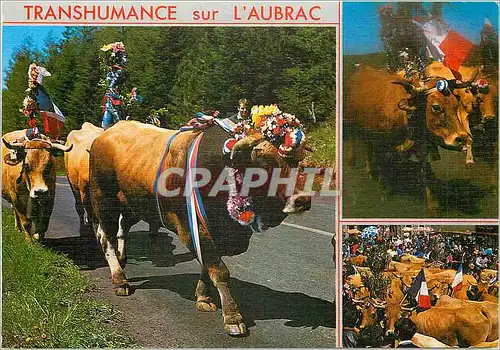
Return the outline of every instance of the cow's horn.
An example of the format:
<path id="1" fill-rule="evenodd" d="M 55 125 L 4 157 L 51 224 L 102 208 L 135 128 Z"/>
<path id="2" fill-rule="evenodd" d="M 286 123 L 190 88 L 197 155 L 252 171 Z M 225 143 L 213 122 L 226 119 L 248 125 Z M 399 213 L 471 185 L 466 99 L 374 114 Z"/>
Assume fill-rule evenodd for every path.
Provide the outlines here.
<path id="1" fill-rule="evenodd" d="M 386 307 L 386 303 L 380 303 L 376 300 L 372 298 L 369 300 L 372 305 L 377 308 L 384 308 Z"/>
<path id="2" fill-rule="evenodd" d="M 364 302 L 364 300 L 361 300 L 355 299 L 353 297 L 352 302 L 356 304 L 360 304 Z"/>
<path id="3" fill-rule="evenodd" d="M 403 86 L 407 92 L 411 94 L 416 94 L 424 91 L 427 89 L 424 87 L 420 87 L 418 88 L 416 87 L 408 81 L 406 80 L 398 79 L 390 83 L 395 84 Z"/>
<path id="4" fill-rule="evenodd" d="M 3 138 L 2 139 L 2 140 L 5 146 L 9 149 L 16 149 L 23 148 L 24 146 L 24 144 L 20 142 L 9 142 Z"/>
<path id="5" fill-rule="evenodd" d="M 73 144 L 71 144 L 68 146 L 56 143 L 49 142 L 52 148 L 60 150 L 64 152 L 69 152 L 73 148 Z"/>
<path id="6" fill-rule="evenodd" d="M 238 152 L 240 152 L 246 150 L 250 150 L 252 149 L 263 140 L 260 134 L 258 137 L 257 135 L 253 135 L 251 136 L 247 136 L 235 143 L 232 149 L 231 154 L 231 159 L 233 159 L 234 155 Z"/>
<path id="7" fill-rule="evenodd" d="M 418 306 L 410 307 L 406 307 L 402 306 L 401 309 L 403 311 L 410 312 L 414 311 L 417 307 Z"/>

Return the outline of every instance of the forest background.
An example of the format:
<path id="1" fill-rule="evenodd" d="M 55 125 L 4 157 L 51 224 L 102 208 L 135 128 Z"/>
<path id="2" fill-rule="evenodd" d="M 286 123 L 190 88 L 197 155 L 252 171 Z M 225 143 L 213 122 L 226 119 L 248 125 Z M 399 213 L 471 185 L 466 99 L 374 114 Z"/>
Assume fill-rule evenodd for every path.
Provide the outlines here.
<path id="1" fill-rule="evenodd" d="M 282 110 L 296 115 L 307 128 L 318 162 L 332 164 L 335 157 L 336 36 L 335 28 L 320 28 L 302 27 L 298 28 L 170 27 L 67 27 L 60 42 L 48 40 L 43 50 L 35 50 L 28 40 L 18 49 L 7 66 L 4 77 L 2 126 L 3 133 L 27 127 L 27 118 L 20 112 L 25 94 L 28 66 L 33 61 L 47 69 L 53 76 L 44 79 L 43 84 L 50 96 L 66 116 L 65 135 L 87 121 L 100 126 L 102 116 L 101 105 L 106 88 L 104 67 L 101 63 L 101 46 L 120 40 L 125 44 L 128 58 L 125 68 L 127 76 L 123 96 L 135 86 L 145 99 L 142 104 L 134 106 L 132 119 L 144 120 L 153 111 L 159 111 L 167 121 L 167 127 L 175 129 L 193 117 L 197 111 L 216 109 L 224 116 L 236 113 L 237 99 L 246 98 L 254 105 L 277 103 Z"/>

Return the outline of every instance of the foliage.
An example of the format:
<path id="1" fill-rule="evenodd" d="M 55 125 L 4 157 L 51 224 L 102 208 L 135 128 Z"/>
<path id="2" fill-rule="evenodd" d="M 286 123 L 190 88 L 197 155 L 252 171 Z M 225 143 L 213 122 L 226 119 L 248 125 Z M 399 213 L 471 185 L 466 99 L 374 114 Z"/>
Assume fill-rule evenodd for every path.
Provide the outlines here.
<path id="1" fill-rule="evenodd" d="M 2 93 L 3 103 L 3 132 L 25 127 L 26 120 L 18 112 L 24 98 L 27 81 L 26 73 L 30 62 L 36 59 L 38 64 L 45 67 L 52 73 L 51 77 L 44 80 L 44 85 L 54 101 L 66 116 L 65 135 L 87 121 L 99 126 L 102 118 L 101 106 L 106 87 L 99 84 L 104 76 L 100 66 L 99 52 L 103 44 L 119 41 L 124 43 L 127 50 L 127 77 L 123 91 L 124 96 L 135 86 L 144 98 L 144 103 L 133 108 L 133 119 L 144 120 L 152 110 L 168 110 L 168 127 L 174 127 L 192 118 L 198 110 L 218 109 L 223 117 L 236 112 L 236 102 L 243 97 L 248 98 L 250 105 L 278 103 L 281 109 L 298 117 L 305 126 L 312 125 L 309 109 L 314 101 L 316 121 L 333 123 L 335 116 L 335 85 L 336 39 L 335 28 L 293 28 L 217 27 L 211 28 L 183 27 L 67 27 L 60 42 L 49 42 L 42 52 L 33 51 L 29 45 L 19 51 L 7 67 L 6 88 Z"/>
<path id="2" fill-rule="evenodd" d="M 25 243 L 24 236 L 15 229 L 13 215 L 4 207 L 2 230 L 3 255 L 2 278 L 3 283 L 2 298 L 2 334 L 4 347 L 76 348 L 101 347 L 125 347 L 133 345 L 130 340 L 118 334 L 110 326 L 117 317 L 117 312 L 111 308 L 90 298 L 89 294 L 93 288 L 91 284 L 79 271 L 78 267 L 67 258 L 37 244 Z"/>
<path id="3" fill-rule="evenodd" d="M 367 266 L 369 266 L 371 270 L 374 274 L 379 274 L 385 270 L 388 266 L 389 262 L 391 261 L 391 257 L 387 252 L 387 247 L 383 244 L 372 245 L 370 249 L 365 249 L 365 253 L 367 256 Z"/>
<path id="4" fill-rule="evenodd" d="M 391 279 L 381 273 L 375 273 L 372 275 L 362 274 L 363 285 L 370 291 L 372 297 L 380 299 L 385 300 L 388 292 L 388 288 L 391 282 Z"/>

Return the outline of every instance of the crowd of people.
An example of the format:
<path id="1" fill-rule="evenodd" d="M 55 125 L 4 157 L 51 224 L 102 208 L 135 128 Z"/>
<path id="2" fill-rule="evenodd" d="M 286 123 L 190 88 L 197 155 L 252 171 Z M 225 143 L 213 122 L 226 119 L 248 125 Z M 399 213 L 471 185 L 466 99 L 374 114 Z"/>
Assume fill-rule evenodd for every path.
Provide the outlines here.
<path id="1" fill-rule="evenodd" d="M 444 268 L 457 269 L 462 263 L 464 273 L 478 275 L 481 270 L 486 268 L 498 270 L 498 247 L 496 235 L 484 235 L 472 234 L 466 231 L 462 233 L 446 231 L 446 227 L 436 228 L 429 226 L 404 227 L 400 226 L 354 226 L 345 228 L 343 244 L 343 258 L 364 254 L 373 246 L 379 244 L 384 244 L 391 259 L 397 261 L 404 254 L 409 254 L 424 259 L 429 262 L 434 262 L 444 265 Z"/>

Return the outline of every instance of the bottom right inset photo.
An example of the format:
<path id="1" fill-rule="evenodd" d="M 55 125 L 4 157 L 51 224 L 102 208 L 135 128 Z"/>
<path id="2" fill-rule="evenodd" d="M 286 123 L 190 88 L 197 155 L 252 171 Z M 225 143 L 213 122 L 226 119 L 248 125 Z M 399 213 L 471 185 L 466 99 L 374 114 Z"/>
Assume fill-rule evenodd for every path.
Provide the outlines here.
<path id="1" fill-rule="evenodd" d="M 342 227 L 342 250 L 343 262 L 342 271 L 343 293 L 342 316 L 343 328 L 342 347 L 395 347 L 404 348 L 487 347 L 498 348 L 498 268 L 498 226 L 448 225 L 361 225 Z"/>

